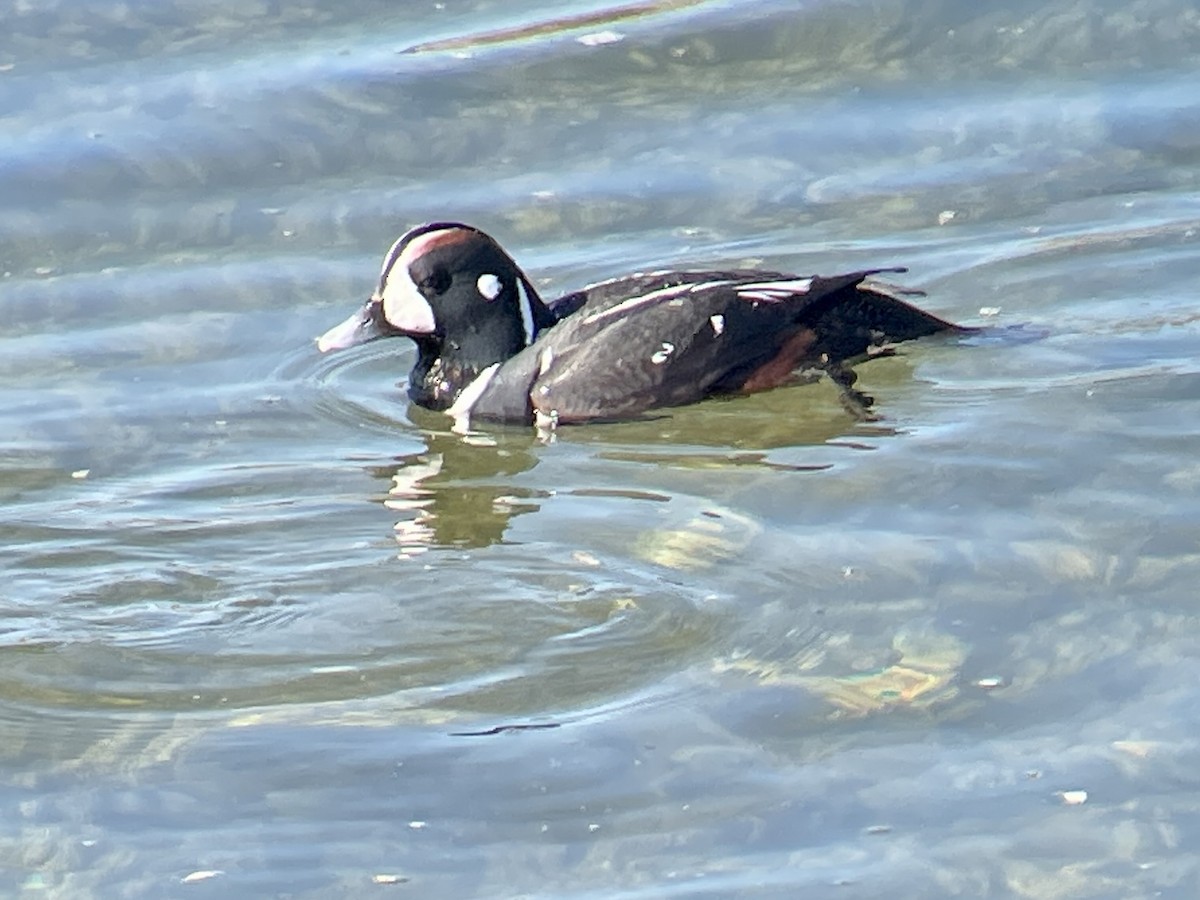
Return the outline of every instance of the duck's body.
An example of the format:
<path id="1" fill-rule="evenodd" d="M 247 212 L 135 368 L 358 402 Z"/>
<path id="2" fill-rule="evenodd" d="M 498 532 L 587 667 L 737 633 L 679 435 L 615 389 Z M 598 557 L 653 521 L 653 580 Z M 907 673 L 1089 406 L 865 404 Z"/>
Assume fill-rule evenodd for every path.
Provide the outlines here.
<path id="1" fill-rule="evenodd" d="M 490 236 L 458 223 L 440 223 L 415 228 L 396 241 L 385 260 L 379 287 L 363 309 L 319 339 L 323 352 L 390 335 L 408 335 L 418 346 L 418 360 L 410 376 L 408 393 L 417 404 L 450 412 L 462 426 L 471 421 L 560 424 L 631 418 L 653 409 L 689 404 L 716 394 L 765 390 L 786 382 L 798 368 L 823 368 L 847 387 L 854 379 L 841 366 L 879 347 L 959 327 L 908 304 L 887 287 L 870 281 L 870 276 L 899 269 L 861 271 L 827 278 L 754 270 L 641 273 L 601 282 L 545 304 L 513 261 Z"/>

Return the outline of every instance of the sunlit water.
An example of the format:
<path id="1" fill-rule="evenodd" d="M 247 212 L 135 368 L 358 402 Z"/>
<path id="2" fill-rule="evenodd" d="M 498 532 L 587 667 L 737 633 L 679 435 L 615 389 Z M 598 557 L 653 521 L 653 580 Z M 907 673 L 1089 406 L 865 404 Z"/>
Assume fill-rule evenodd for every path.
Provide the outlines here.
<path id="1" fill-rule="evenodd" d="M 146 2 L 100 7 L 63 0 L 0 11 L 0 524 L 6 588 L 0 596 L 0 891 L 17 897 L 349 896 L 399 889 L 413 896 L 1194 897 L 1200 883 L 1200 630 L 1195 613 L 1200 564 L 1200 14 L 1188 3 L 777 2 L 301 4 Z M 987 330 L 971 338 L 923 341 L 859 369 L 880 419 L 856 423 L 824 382 L 700 405 L 640 422 L 562 430 L 552 442 L 515 428 L 461 438 L 442 416 L 408 408 L 400 389 L 413 349 L 397 340 L 322 359 L 311 340 L 367 296 L 384 250 L 405 227 L 431 218 L 469 220 L 498 236 L 549 294 L 637 267 L 757 263 L 807 274 L 904 263 L 931 311 Z"/>

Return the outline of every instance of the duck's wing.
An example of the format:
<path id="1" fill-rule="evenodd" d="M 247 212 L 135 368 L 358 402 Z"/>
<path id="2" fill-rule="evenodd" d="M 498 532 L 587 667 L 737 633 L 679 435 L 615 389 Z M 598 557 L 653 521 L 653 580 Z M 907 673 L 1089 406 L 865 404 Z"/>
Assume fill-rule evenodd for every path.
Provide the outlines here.
<path id="1" fill-rule="evenodd" d="M 793 277 L 786 274 L 760 270 L 736 269 L 727 270 L 674 271 L 668 270 L 635 273 L 590 284 L 581 289 L 546 302 L 559 321 L 587 306 L 589 313 L 600 312 L 634 297 L 642 296 L 669 288 L 677 288 L 720 281 L 738 282 L 759 279 L 778 280 Z"/>
<path id="2" fill-rule="evenodd" d="M 529 388 L 532 409 L 560 423 L 629 418 L 652 409 L 692 403 L 716 393 L 765 390 L 785 382 L 799 367 L 836 365 L 866 354 L 871 348 L 955 328 L 951 324 L 914 307 L 886 288 L 866 281 L 876 270 L 827 278 L 738 271 L 705 273 L 682 284 L 652 285 L 650 292 L 619 298 L 604 295 L 597 304 L 588 303 L 538 341 L 537 374 Z"/>
<path id="3" fill-rule="evenodd" d="M 497 369 L 472 406 L 472 417 L 496 421 L 529 421 L 537 414 L 561 423 L 627 419 L 653 409 L 688 404 L 716 393 L 765 390 L 785 382 L 798 367 L 830 367 L 866 354 L 872 348 L 957 327 L 904 301 L 895 290 L 868 279 L 880 269 L 826 278 L 738 270 L 694 273 L 651 273 L 589 287 L 593 293 L 529 347 Z M 630 287 L 649 288 L 632 294 Z"/>

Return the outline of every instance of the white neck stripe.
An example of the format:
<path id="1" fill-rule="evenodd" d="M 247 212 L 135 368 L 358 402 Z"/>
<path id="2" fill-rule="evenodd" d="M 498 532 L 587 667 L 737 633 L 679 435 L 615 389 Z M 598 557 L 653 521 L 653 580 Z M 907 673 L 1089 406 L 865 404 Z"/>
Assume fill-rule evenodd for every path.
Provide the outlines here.
<path id="1" fill-rule="evenodd" d="M 523 278 L 518 274 L 517 281 L 518 305 L 520 310 L 527 346 L 533 343 L 536 337 L 536 329 L 531 300 Z"/>

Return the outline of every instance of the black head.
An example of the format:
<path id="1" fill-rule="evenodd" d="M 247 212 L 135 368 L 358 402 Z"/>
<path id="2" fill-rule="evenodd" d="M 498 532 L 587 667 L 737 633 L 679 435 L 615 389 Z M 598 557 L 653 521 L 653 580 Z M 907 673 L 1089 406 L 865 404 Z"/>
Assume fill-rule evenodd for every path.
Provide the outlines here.
<path id="1" fill-rule="evenodd" d="M 487 234 L 462 223 L 432 223 L 413 228 L 397 240 L 386 254 L 377 288 L 361 310 L 320 338 L 317 345 L 323 351 L 340 349 L 381 337 L 405 335 L 415 340 L 424 355 L 449 355 L 479 368 L 508 359 L 535 340 L 540 330 L 554 322 L 554 317 L 510 256 Z"/>

